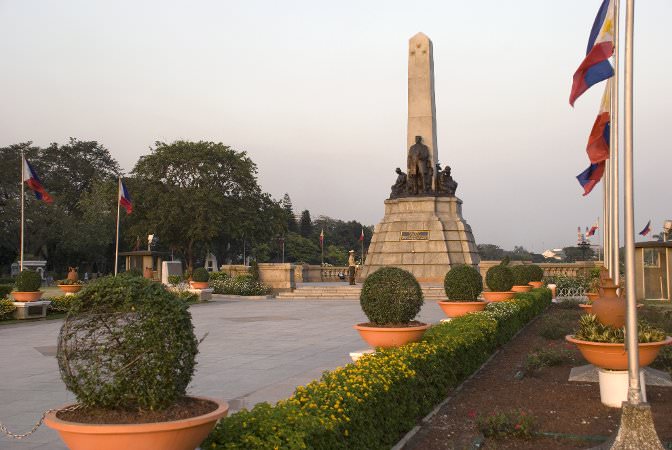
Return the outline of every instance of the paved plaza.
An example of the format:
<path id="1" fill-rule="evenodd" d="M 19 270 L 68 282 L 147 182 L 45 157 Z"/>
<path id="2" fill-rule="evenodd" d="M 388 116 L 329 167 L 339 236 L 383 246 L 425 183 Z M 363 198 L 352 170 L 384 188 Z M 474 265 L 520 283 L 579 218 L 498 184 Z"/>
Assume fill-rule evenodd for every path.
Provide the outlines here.
<path id="1" fill-rule="evenodd" d="M 288 397 L 296 387 L 319 377 L 322 372 L 349 363 L 349 352 L 367 348 L 352 325 L 366 320 L 357 300 L 230 300 L 220 295 L 215 301 L 191 307 L 197 338 L 207 334 L 199 349 L 197 370 L 188 393 L 227 399 L 233 411 L 265 401 L 272 402 Z M 34 424 L 44 410 L 74 401 L 74 397 L 66 391 L 59 375 L 55 354 L 57 337 L 62 320 L 0 325 L 0 421 L 14 432 L 25 432 Z M 40 449 L 65 449 L 56 432 L 42 426 L 34 435 L 17 442 L 0 435 L 0 449 L 15 450 Z M 423 321 L 434 323 L 444 317 L 438 305 L 428 300 L 418 318 Z"/>

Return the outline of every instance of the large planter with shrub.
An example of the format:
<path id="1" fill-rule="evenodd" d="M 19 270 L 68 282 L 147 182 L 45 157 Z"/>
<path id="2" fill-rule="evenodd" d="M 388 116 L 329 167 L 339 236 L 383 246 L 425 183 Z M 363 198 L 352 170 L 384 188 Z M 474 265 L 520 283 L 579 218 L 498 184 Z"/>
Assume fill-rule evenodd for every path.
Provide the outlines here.
<path id="1" fill-rule="evenodd" d="M 384 267 L 371 274 L 364 283 L 360 296 L 360 303 L 363 310 L 370 322 L 358 324 L 354 326 L 366 342 L 373 347 L 398 347 L 407 343 L 419 341 L 430 326 L 413 320 L 420 310 L 424 301 L 422 291 L 418 282 L 411 273 L 397 267 Z"/>
<path id="2" fill-rule="evenodd" d="M 16 302 L 27 302 L 38 301 L 41 297 L 43 293 L 40 290 L 42 280 L 41 279 L 40 274 L 34 271 L 24 270 L 16 276 L 15 285 L 16 290 L 11 293 Z"/>
<path id="3" fill-rule="evenodd" d="M 444 287 L 446 295 L 449 301 L 438 301 L 439 305 L 448 318 L 456 318 L 472 312 L 482 311 L 487 304 L 482 301 L 477 300 L 483 289 L 483 285 L 482 278 L 478 270 L 471 266 L 465 265 L 457 265 L 450 270 L 446 275 L 444 279 Z"/>
<path id="4" fill-rule="evenodd" d="M 544 273 L 543 269 L 539 266 L 535 264 L 530 265 L 526 266 L 529 273 L 530 280 L 528 284 L 535 288 L 540 288 L 544 286 L 543 279 Z"/>
<path id="5" fill-rule="evenodd" d="M 500 264 L 489 269 L 486 274 L 486 284 L 491 291 L 484 291 L 483 296 L 486 301 L 493 301 L 491 302 L 503 301 L 512 299 L 515 294 L 511 289 L 513 285 L 513 274 L 510 268 L 504 264 Z"/>
<path id="6" fill-rule="evenodd" d="M 513 276 L 513 281 L 514 283 L 510 290 L 517 293 L 520 292 L 529 292 L 533 287 L 528 283 L 531 281 L 530 272 L 527 265 L 518 265 L 511 267 L 511 269 Z"/>
<path id="7" fill-rule="evenodd" d="M 90 284 L 74 298 L 59 334 L 57 356 L 61 377 L 69 390 L 77 397 L 79 409 L 63 408 L 46 416 L 45 423 L 58 431 L 65 442 L 73 450 L 87 449 L 108 450 L 124 448 L 178 450 L 192 450 L 207 436 L 219 418 L 226 415 L 229 406 L 224 402 L 185 396 L 186 389 L 193 375 L 198 344 L 187 305 L 159 284 L 139 277 L 103 277 Z"/>
<path id="8" fill-rule="evenodd" d="M 624 327 L 626 318 L 626 304 L 625 300 L 618 297 L 617 292 L 618 286 L 614 284 L 612 280 L 607 278 L 602 285 L 602 295 L 592 302 L 592 313 L 595 314 L 601 323 L 618 328 Z"/>
<path id="9" fill-rule="evenodd" d="M 190 283 L 191 287 L 195 289 L 207 289 L 209 286 L 209 277 L 210 279 L 209 272 L 204 268 L 198 268 L 194 270 Z"/>
<path id="10" fill-rule="evenodd" d="M 67 278 L 59 281 L 57 286 L 66 294 L 73 294 L 79 292 L 83 286 L 81 282 L 77 279 Z"/>

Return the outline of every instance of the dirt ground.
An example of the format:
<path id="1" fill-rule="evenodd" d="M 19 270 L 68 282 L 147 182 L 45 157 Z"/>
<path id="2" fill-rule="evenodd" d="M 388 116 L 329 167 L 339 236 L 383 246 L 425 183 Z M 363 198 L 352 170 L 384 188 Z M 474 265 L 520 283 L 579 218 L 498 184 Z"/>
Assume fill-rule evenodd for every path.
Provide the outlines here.
<path id="1" fill-rule="evenodd" d="M 577 449 L 593 447 L 617 430 L 620 422 L 620 409 L 604 406 L 600 401 L 599 385 L 595 383 L 568 382 L 571 367 L 587 364 L 573 345 L 565 344 L 564 339 L 550 340 L 539 335 L 540 331 L 549 326 L 549 322 L 564 323 L 569 329 L 573 329 L 580 314 L 579 308 L 568 310 L 554 305 L 528 326 L 513 340 L 503 347 L 478 374 L 466 382 L 405 446 L 405 450 L 456 449 Z M 525 411 L 535 418 L 535 438 L 484 438 L 477 425 L 478 417 L 496 412 L 508 412 L 515 410 Z M 672 442 L 672 387 L 647 386 L 647 398 L 651 406 L 658 435 L 664 443 Z M 573 359 L 555 367 L 546 367 L 534 373 L 525 373 L 523 369 L 526 356 L 536 349 L 547 349 L 553 347 L 569 350 Z M 561 433 L 574 437 L 540 437 L 538 433 Z"/>

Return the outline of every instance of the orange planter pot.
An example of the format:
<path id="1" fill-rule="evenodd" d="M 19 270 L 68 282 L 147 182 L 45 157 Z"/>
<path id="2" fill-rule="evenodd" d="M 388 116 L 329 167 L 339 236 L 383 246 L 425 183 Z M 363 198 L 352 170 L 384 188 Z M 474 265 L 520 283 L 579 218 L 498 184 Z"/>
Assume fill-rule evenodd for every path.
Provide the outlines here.
<path id="1" fill-rule="evenodd" d="M 592 293 L 588 292 L 590 293 L 586 293 L 587 298 L 592 302 L 599 298 L 599 294 L 597 293 Z"/>
<path id="2" fill-rule="evenodd" d="M 45 417 L 44 423 L 49 427 L 58 431 L 61 438 L 71 450 L 107 450 L 130 449 L 157 450 L 193 450 L 205 439 L 220 418 L 226 416 L 228 409 L 228 403 L 202 397 L 196 397 L 218 403 L 218 408 L 210 413 L 188 419 L 165 422 L 138 424 L 86 424 L 64 421 L 56 417 L 56 412 L 49 412 Z"/>
<path id="3" fill-rule="evenodd" d="M 469 313 L 474 312 L 482 311 L 488 303 L 480 301 L 472 302 L 461 302 L 439 301 L 438 303 L 441 308 L 448 318 L 454 318 L 459 317 Z"/>
<path id="4" fill-rule="evenodd" d="M 582 309 L 584 313 L 588 314 L 592 314 L 592 304 L 579 304 L 579 305 Z"/>
<path id="5" fill-rule="evenodd" d="M 59 284 L 58 286 L 63 292 L 68 293 L 75 293 L 81 290 L 82 289 L 82 285 L 61 285 Z"/>
<path id="6" fill-rule="evenodd" d="M 532 286 L 530 285 L 514 285 L 511 289 L 512 291 L 517 293 L 520 292 L 528 292 L 532 290 Z"/>
<path id="7" fill-rule="evenodd" d="M 192 288 L 197 289 L 207 289 L 209 286 L 209 282 L 200 282 L 190 281 L 190 284 Z"/>
<path id="8" fill-rule="evenodd" d="M 427 324 L 419 326 L 396 328 L 371 327 L 358 324 L 353 327 L 358 331 L 363 339 L 372 347 L 381 347 L 386 348 L 395 347 L 399 347 L 411 342 L 416 342 L 420 340 L 425 332 L 431 326 Z"/>
<path id="9" fill-rule="evenodd" d="M 490 291 L 490 292 L 482 292 L 483 298 L 487 301 L 492 302 L 496 302 L 509 300 L 513 298 L 516 293 L 512 291 L 504 292 L 495 292 Z"/>
<path id="10" fill-rule="evenodd" d="M 534 288 L 539 288 L 543 287 L 544 283 L 541 281 L 532 281 L 528 283 Z"/>
<path id="11" fill-rule="evenodd" d="M 624 344 L 601 343 L 585 341 L 576 339 L 572 336 L 568 335 L 565 340 L 576 345 L 584 358 L 590 363 L 601 368 L 613 370 L 628 370 L 627 355 Z M 650 343 L 641 343 L 638 345 L 639 353 L 639 363 L 640 367 L 645 367 L 652 363 L 655 359 L 663 346 L 672 344 L 672 337 L 668 336 L 665 341 Z"/>
<path id="12" fill-rule="evenodd" d="M 15 291 L 11 293 L 16 302 L 26 302 L 39 301 L 43 294 L 43 291 L 24 292 Z"/>

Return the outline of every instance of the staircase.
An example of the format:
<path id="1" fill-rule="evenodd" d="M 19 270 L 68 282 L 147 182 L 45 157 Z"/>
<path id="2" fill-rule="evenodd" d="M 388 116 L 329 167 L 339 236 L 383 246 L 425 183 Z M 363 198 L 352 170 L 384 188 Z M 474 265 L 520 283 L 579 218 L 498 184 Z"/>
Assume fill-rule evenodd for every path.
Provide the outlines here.
<path id="1" fill-rule="evenodd" d="M 352 286 L 346 283 L 302 283 L 293 292 L 282 292 L 276 295 L 276 298 L 284 300 L 317 300 L 321 299 L 332 300 L 359 300 L 362 284 Z M 447 300 L 443 286 L 439 285 L 421 285 L 424 297 L 426 301 L 432 301 Z"/>

